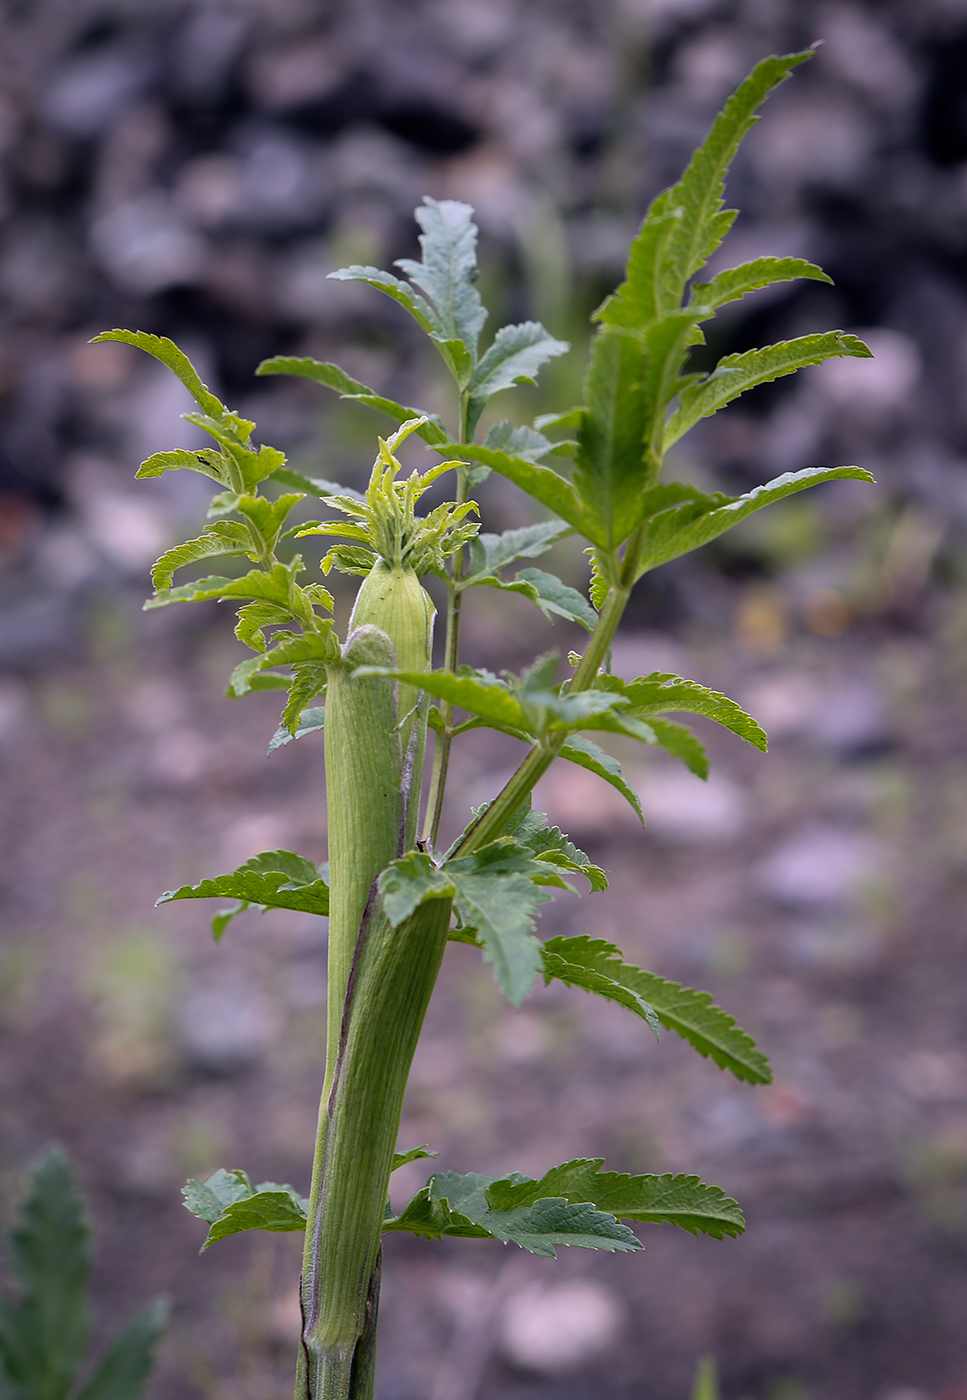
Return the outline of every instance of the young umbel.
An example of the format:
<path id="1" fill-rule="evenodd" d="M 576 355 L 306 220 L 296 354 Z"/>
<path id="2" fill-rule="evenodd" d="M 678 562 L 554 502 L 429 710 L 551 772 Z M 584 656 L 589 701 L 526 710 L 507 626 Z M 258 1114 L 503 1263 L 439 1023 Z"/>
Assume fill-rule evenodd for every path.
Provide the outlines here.
<path id="1" fill-rule="evenodd" d="M 630 249 L 625 280 L 597 311 L 582 406 L 520 427 L 501 421 L 478 443 L 477 426 L 487 402 L 568 348 L 535 322 L 503 326 L 482 354 L 479 344 L 487 314 L 476 288 L 476 231 L 469 206 L 427 198 L 418 212 L 423 260 L 400 260 L 403 277 L 357 265 L 331 275 L 367 283 L 398 301 L 436 345 L 457 385 L 455 425 L 386 399 L 331 364 L 281 356 L 261 364 L 259 374 L 302 374 L 398 423 L 380 447 L 366 495 L 289 470 L 280 451 L 252 445 L 253 424 L 223 407 L 172 342 L 139 332 L 111 331 L 98 338 L 135 344 L 170 366 L 195 397 L 199 410 L 185 416 L 215 439 L 210 448 L 157 453 L 140 466 L 142 478 L 181 467 L 210 476 L 218 487 L 203 534 L 165 553 L 154 568 L 151 608 L 207 598 L 238 602 L 237 636 L 253 653 L 232 673 L 230 694 L 277 686 L 289 693 L 272 748 L 324 732 L 329 834 L 328 865 L 283 850 L 257 854 L 236 870 L 165 894 L 162 899 L 234 899 L 213 918 L 216 937 L 242 909 L 288 908 L 329 917 L 328 1047 L 310 1194 L 227 1169 L 185 1187 L 186 1205 L 210 1227 L 205 1247 L 242 1230 L 304 1230 L 303 1314 L 296 1395 L 314 1400 L 365 1400 L 372 1392 L 382 1233 L 493 1238 L 550 1257 L 561 1244 L 620 1252 L 642 1248 L 627 1222 L 667 1222 L 722 1239 L 744 1228 L 737 1203 L 692 1175 L 620 1175 L 585 1157 L 553 1166 L 538 1181 L 512 1171 L 499 1178 L 439 1171 L 398 1215 L 386 1205 L 390 1172 L 429 1151 L 395 1152 L 403 1095 L 425 1012 L 449 940 L 477 946 L 514 1006 L 551 978 L 621 1004 L 655 1032 L 666 1026 L 742 1081 L 769 1083 L 768 1061 L 710 997 L 628 964 L 619 949 L 590 933 L 539 941 L 534 918 L 552 888 L 604 890 L 605 874 L 530 805 L 533 786 L 556 758 L 579 765 L 617 788 L 641 816 L 637 796 L 595 735 L 621 735 L 665 749 L 703 778 L 708 764 L 700 740 L 670 713 L 705 715 L 762 750 L 767 740 L 756 721 L 723 695 L 672 674 L 619 678 L 608 667 L 611 643 L 635 583 L 648 571 L 711 540 L 772 502 L 833 478 L 872 478 L 854 466 L 798 469 L 736 498 L 661 479 L 664 454 L 691 426 L 755 386 L 834 356 L 869 356 L 857 338 L 836 330 L 726 357 L 707 375 L 688 371 L 688 354 L 719 307 L 767 285 L 796 278 L 830 279 L 801 259 L 767 257 L 693 281 L 727 234 L 735 213 L 722 208 L 725 173 L 761 102 L 810 52 L 764 59 L 730 99 L 678 183 L 655 198 Z M 464 665 L 459 646 L 462 596 L 477 586 L 511 590 L 589 633 L 584 655 L 542 655 L 517 677 Z M 444 853 L 437 838 L 452 743 L 481 725 L 510 734 L 526 748 L 515 774 Z M 470 492 L 492 470 L 508 478 L 550 517 L 501 534 L 481 533 Z M 335 538 L 321 566 L 363 576 L 346 638 L 335 635 L 329 591 L 312 581 L 288 541 L 316 533 Z M 569 532 L 584 537 L 592 560 L 589 597 L 539 568 L 509 566 L 538 556 Z M 447 588 L 443 666 L 431 668 L 434 605 L 419 580 L 431 573 Z M 396 447 L 416 433 L 441 461 L 401 480 Z M 174 572 L 211 556 L 236 556 L 252 566 L 175 585 Z M 454 483 L 453 500 L 421 516 L 419 497 L 443 473 Z M 328 518 L 286 528 L 290 511 L 307 496 L 320 499 Z M 424 784 L 427 730 L 432 730 L 432 761 Z"/>

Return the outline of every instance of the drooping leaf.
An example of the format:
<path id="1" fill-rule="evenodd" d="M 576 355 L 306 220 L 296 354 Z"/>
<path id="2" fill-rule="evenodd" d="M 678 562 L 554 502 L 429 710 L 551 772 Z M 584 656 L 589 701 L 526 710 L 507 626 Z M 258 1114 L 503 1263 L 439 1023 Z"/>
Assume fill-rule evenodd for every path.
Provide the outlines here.
<path id="1" fill-rule="evenodd" d="M 522 490 L 577 530 L 601 545 L 607 543 L 600 537 L 600 531 L 582 503 L 572 483 L 564 476 L 551 467 L 480 444 L 451 442 L 435 447 L 457 458 L 465 458 L 484 463 L 512 481 Z"/>
<path id="2" fill-rule="evenodd" d="M 536 603 L 547 616 L 556 615 L 576 623 L 592 633 L 597 623 L 597 614 L 582 594 L 564 583 L 554 575 L 538 569 L 528 568 L 517 572 L 515 582 L 530 585 L 534 590 Z"/>
<path id="3" fill-rule="evenodd" d="M 381 413 L 399 424 L 421 416 L 418 409 L 402 405 L 379 394 L 353 379 L 336 365 L 311 358 L 279 355 L 261 362 L 256 371 L 256 375 L 288 374 L 311 379 L 332 389 L 342 397 L 356 401 Z M 415 432 L 432 446 L 448 442 L 448 435 L 439 420 L 429 416 Z M 325 494 L 355 494 L 342 487 L 340 492 L 325 492 Z M 301 484 L 287 478 L 287 484 Z"/>
<path id="4" fill-rule="evenodd" d="M 400 1153 L 398 1152 L 394 1154 L 391 1171 L 395 1171 L 401 1167 L 415 1160 L 435 1158 L 438 1154 L 425 1145 Z"/>
<path id="5" fill-rule="evenodd" d="M 252 1194 L 233 1203 L 211 1226 L 208 1237 L 202 1246 L 202 1251 L 231 1235 L 251 1230 L 278 1232 L 304 1231 L 306 1225 L 308 1200 L 298 1196 L 290 1186 L 277 1186 L 273 1183 L 264 1183 Z"/>
<path id="6" fill-rule="evenodd" d="M 294 737 L 297 732 L 302 716 L 311 700 L 325 693 L 328 677 L 326 663 L 320 659 L 311 659 L 293 663 L 292 677 L 288 690 L 287 701 L 282 713 L 282 724 Z"/>
<path id="7" fill-rule="evenodd" d="M 514 1006 L 519 1006 L 530 992 L 541 964 L 540 944 L 533 932 L 537 907 L 550 896 L 534 882 L 543 875 L 529 851 L 521 847 L 511 838 L 501 838 L 471 855 L 448 861 L 444 869 L 455 891 L 454 904 L 462 925 L 475 930 L 486 958 L 492 965 L 499 985 Z"/>
<path id="8" fill-rule="evenodd" d="M 281 908 L 327 916 L 329 911 L 329 892 L 325 871 L 307 859 L 285 850 L 260 853 L 245 862 L 232 873 L 201 881 L 196 885 L 185 885 L 176 890 L 165 892 L 157 902 L 158 906 L 176 900 L 209 898 L 234 899 L 262 908 Z"/>
<path id="9" fill-rule="evenodd" d="M 564 959 L 567 964 L 599 972 L 616 984 L 636 993 L 653 1007 L 661 1023 L 691 1043 L 696 1050 L 739 1078 L 752 1083 L 770 1083 L 772 1078 L 767 1059 L 756 1049 L 754 1041 L 737 1026 L 734 1019 L 714 1004 L 711 994 L 684 987 L 624 962 L 619 949 L 603 940 L 582 935 L 572 938 L 551 938 L 544 945 L 545 952 Z"/>
<path id="10" fill-rule="evenodd" d="M 217 576 L 206 577 L 181 586 L 160 590 L 142 606 L 147 610 L 182 601 L 188 602 L 215 599 L 259 599 L 291 609 L 295 577 L 302 568 L 302 558 L 296 555 L 288 564 L 274 563 L 270 570 L 255 569 L 236 579 Z"/>
<path id="11" fill-rule="evenodd" d="M 122 329 L 113 329 L 93 337 L 91 343 L 106 341 L 116 341 L 139 348 L 165 364 L 183 383 L 204 413 L 219 418 L 225 411 L 223 405 L 201 380 L 194 367 L 182 351 L 170 339 L 138 331 L 134 332 Z"/>
<path id="12" fill-rule="evenodd" d="M 707 495 L 677 483 L 666 483 L 655 488 L 649 493 L 657 509 L 648 509 L 652 501 L 645 501 L 646 515 L 650 517 L 643 541 L 638 575 L 691 551 L 717 537 L 755 512 L 776 501 L 804 489 L 833 480 L 850 479 L 873 482 L 874 478 L 864 469 L 853 465 L 833 468 L 807 468 L 795 473 L 786 473 L 736 499 L 721 495 Z"/>
<path id="13" fill-rule="evenodd" d="M 707 283 L 694 283 L 690 290 L 690 305 L 706 307 L 710 313 L 727 303 L 739 299 L 756 290 L 785 281 L 803 278 L 821 281 L 832 284 L 832 279 L 817 265 L 799 258 L 787 257 L 783 258 L 767 256 L 724 270 Z"/>
<path id="14" fill-rule="evenodd" d="M 491 396 L 520 382 L 534 383 L 537 370 L 550 359 L 568 352 L 569 344 L 553 338 L 539 322 L 528 321 L 517 325 L 506 325 L 497 332 L 494 340 L 477 365 L 467 386 L 469 400 L 466 437 L 472 437 L 482 411 Z"/>
<path id="15" fill-rule="evenodd" d="M 476 251 L 477 233 L 471 206 L 452 200 L 437 201 L 425 196 L 423 205 L 414 212 L 422 231 L 419 239 L 423 255 L 421 263 L 411 259 L 399 259 L 396 263 L 417 287 L 430 298 L 436 311 L 442 337 L 461 341 L 472 360 L 476 362 L 479 337 L 487 314 L 476 286 L 477 266 Z"/>
<path id="16" fill-rule="evenodd" d="M 615 788 L 629 802 L 640 821 L 644 822 L 640 801 L 637 794 L 624 779 L 619 761 L 604 751 L 592 741 L 580 735 L 570 735 L 561 750 L 559 756 L 594 773 Z"/>
<path id="17" fill-rule="evenodd" d="M 202 1183 L 191 1178 L 182 1189 L 185 1208 L 191 1213 L 210 1224 L 217 1220 L 227 1207 L 235 1202 L 253 1194 L 254 1188 L 247 1174 L 237 1168 L 229 1171 L 220 1168 Z"/>
<path id="18" fill-rule="evenodd" d="M 392 274 L 369 266 L 352 265 L 327 274 L 330 279 L 344 281 L 361 281 L 383 292 L 404 307 L 428 334 L 442 334 L 443 327 L 434 309 L 406 283 Z"/>
<path id="19" fill-rule="evenodd" d="M 462 1176 L 452 1173 L 436 1174 L 399 1216 L 386 1219 L 383 1229 L 387 1231 L 409 1231 L 435 1239 L 447 1235 L 490 1238 L 516 1244 L 534 1254 L 556 1258 L 556 1247 L 569 1246 L 624 1252 L 640 1250 L 642 1246 L 632 1232 L 613 1217 L 585 1202 L 572 1203 L 561 1197 L 541 1199 L 525 1207 L 508 1210 L 494 1209 L 488 1200 L 488 1188 L 495 1179 L 472 1173 Z"/>
<path id="20" fill-rule="evenodd" d="M 152 1367 L 155 1349 L 167 1324 L 168 1308 L 164 1301 L 156 1300 L 141 1311 L 122 1329 L 100 1359 L 76 1400 L 138 1400 L 142 1393 Z"/>
<path id="21" fill-rule="evenodd" d="M 324 727 L 325 705 L 315 706 L 304 710 L 294 732 L 291 732 L 286 724 L 281 724 L 274 734 L 269 746 L 268 753 L 272 753 L 296 739 L 302 738 L 309 734 L 321 731 Z"/>
<path id="22" fill-rule="evenodd" d="M 696 1176 L 666 1174 L 633 1176 L 626 1173 L 602 1172 L 603 1159 L 575 1159 L 552 1169 L 537 1181 L 515 1173 L 491 1184 L 487 1191 L 488 1200 L 494 1208 L 507 1210 L 531 1205 L 542 1197 L 559 1195 L 572 1202 L 590 1201 L 599 1209 L 620 1218 L 646 1223 L 672 1223 L 693 1234 L 704 1233 L 718 1239 L 742 1234 L 745 1221 L 736 1202 L 726 1196 L 720 1188 L 706 1185 Z"/>
<path id="23" fill-rule="evenodd" d="M 0 1369 L 28 1400 L 43 1396 L 63 1400 L 86 1353 L 89 1331 L 86 1285 L 89 1268 L 89 1231 L 83 1206 L 67 1159 L 59 1148 L 49 1148 L 31 1173 L 27 1196 L 22 1202 L 8 1239 L 8 1261 L 18 1299 L 0 1297 Z"/>
<path id="24" fill-rule="evenodd" d="M 806 367 L 837 357 L 871 358 L 872 351 L 855 336 L 838 330 L 800 337 L 763 348 L 725 356 L 707 378 L 684 389 L 680 396 L 679 406 L 666 427 L 664 441 L 666 449 L 675 443 L 701 418 L 713 414 L 726 404 L 750 389 Z"/>
<path id="25" fill-rule="evenodd" d="M 690 771 L 703 780 L 707 779 L 709 772 L 708 756 L 704 746 L 694 733 L 685 725 L 661 719 L 651 718 L 649 722 L 656 735 L 658 745 L 672 756 L 680 760 Z"/>
<path id="26" fill-rule="evenodd" d="M 542 950 L 544 983 L 556 979 L 568 986 L 576 986 L 587 992 L 595 994 L 624 1006 L 646 1021 L 657 1040 L 659 1036 L 659 1021 L 655 1008 L 635 991 L 622 985 L 595 968 L 572 962 L 546 946 Z"/>

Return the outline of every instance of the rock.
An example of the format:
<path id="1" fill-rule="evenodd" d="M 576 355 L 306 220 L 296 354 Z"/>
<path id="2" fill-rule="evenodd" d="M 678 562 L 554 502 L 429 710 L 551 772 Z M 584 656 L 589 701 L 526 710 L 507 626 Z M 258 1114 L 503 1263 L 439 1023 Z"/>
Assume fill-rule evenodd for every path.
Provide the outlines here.
<path id="1" fill-rule="evenodd" d="M 499 1344 L 507 1359 L 521 1368 L 545 1374 L 564 1372 L 582 1364 L 601 1352 L 614 1338 L 623 1322 L 623 1310 L 614 1293 L 593 1279 L 575 1279 L 546 1287 L 533 1283 L 508 1297 L 499 1321 Z"/>
<path id="2" fill-rule="evenodd" d="M 869 833 L 827 824 L 814 824 L 793 833 L 760 862 L 755 871 L 755 878 L 760 888 L 768 897 L 785 906 L 821 909 L 835 907 L 850 903 L 863 884 L 873 881 L 883 867 L 884 855 L 880 843 Z"/>

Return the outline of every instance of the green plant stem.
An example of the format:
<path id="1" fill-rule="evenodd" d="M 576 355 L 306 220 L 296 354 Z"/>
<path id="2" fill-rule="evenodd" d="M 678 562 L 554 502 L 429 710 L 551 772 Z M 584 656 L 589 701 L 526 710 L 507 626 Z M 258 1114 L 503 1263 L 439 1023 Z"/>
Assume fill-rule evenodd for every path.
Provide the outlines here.
<path id="1" fill-rule="evenodd" d="M 442 728 L 435 735 L 434 756 L 423 836 L 424 840 L 432 845 L 436 844 L 441 820 L 450 752 L 452 744 L 453 703 L 444 700 L 440 711 Z M 447 670 L 455 671 L 458 666 L 462 601 L 463 593 L 459 586 L 464 570 L 464 549 L 457 551 L 453 564 L 453 575 L 448 584 L 448 598 L 444 665 Z M 461 465 L 458 469 L 457 505 L 466 502 L 468 468 Z M 466 408 L 461 413 L 463 432 L 466 424 Z"/>
<path id="2" fill-rule="evenodd" d="M 328 1131 L 315 1172 L 307 1233 L 303 1283 L 304 1333 L 296 1400 L 368 1400 L 372 1393 L 371 1335 L 375 1325 L 375 1281 L 388 1183 L 411 1062 L 446 945 L 451 907 L 449 899 L 436 899 L 425 904 L 394 930 L 373 901 L 360 933 L 344 1017 L 339 1057 L 327 1104 Z"/>

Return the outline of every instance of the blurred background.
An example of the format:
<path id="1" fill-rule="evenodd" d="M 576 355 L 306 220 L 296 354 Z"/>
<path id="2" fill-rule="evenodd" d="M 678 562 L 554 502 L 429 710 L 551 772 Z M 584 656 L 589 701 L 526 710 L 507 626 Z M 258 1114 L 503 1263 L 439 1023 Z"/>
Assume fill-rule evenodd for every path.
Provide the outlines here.
<path id="1" fill-rule="evenodd" d="M 817 57 L 774 97 L 735 165 L 728 196 L 743 212 L 714 269 L 765 253 L 812 257 L 836 279 L 761 291 L 716 321 L 709 357 L 836 326 L 865 336 L 876 360 L 831 362 L 752 393 L 681 443 L 670 473 L 735 494 L 783 471 L 856 461 L 876 473 L 877 489 L 844 482 L 795 498 L 642 583 L 614 662 L 626 676 L 668 668 L 726 691 L 757 715 L 773 737 L 769 759 L 709 731 L 714 773 L 707 785 L 660 759 L 623 754 L 649 818 L 645 834 L 614 792 L 576 768 L 543 781 L 539 802 L 612 874 L 610 893 L 547 907 L 544 930 L 612 937 L 632 960 L 713 992 L 773 1057 L 776 1084 L 751 1090 L 616 1008 L 556 986 L 511 1011 L 472 949 L 452 949 L 417 1058 L 400 1143 L 435 1147 L 441 1170 L 540 1173 L 568 1156 L 604 1155 L 615 1170 L 698 1172 L 740 1199 L 750 1226 L 742 1241 L 720 1243 L 646 1226 L 644 1256 L 535 1259 L 482 1242 L 392 1239 L 386 1251 L 379 1400 L 683 1400 L 700 1353 L 716 1355 L 727 1400 L 962 1400 L 967 1396 L 967 956 L 962 929 L 967 867 L 967 565 L 967 4 L 960 0 L 803 3 L 787 0 L 5 0 L 0 17 L 0 727 L 3 933 L 0 948 L 0 1205 L 6 1220 L 27 1163 L 53 1138 L 72 1153 L 97 1224 L 96 1314 L 106 1329 L 159 1291 L 172 1297 L 175 1316 L 148 1394 L 155 1400 L 276 1400 L 287 1395 L 297 1329 L 298 1238 L 246 1235 L 196 1258 L 202 1227 L 178 1205 L 179 1185 L 223 1165 L 306 1188 L 323 1051 L 324 926 L 294 914 L 245 915 L 215 948 L 203 904 L 152 908 L 158 894 L 280 845 L 324 858 L 322 743 L 308 739 L 265 758 L 279 708 L 271 693 L 227 701 L 223 682 L 241 652 L 216 605 L 140 613 L 155 554 L 200 527 L 208 495 L 202 478 L 132 482 L 148 452 L 195 443 L 180 385 L 145 356 L 89 337 L 116 324 L 175 337 L 216 390 L 312 474 L 363 484 L 384 422 L 310 384 L 252 379 L 260 358 L 284 351 L 328 358 L 395 399 L 453 413 L 439 368 L 402 310 L 370 289 L 325 281 L 334 267 L 416 254 L 412 210 L 425 193 L 475 205 L 490 326 L 535 315 L 576 348 L 499 406 L 517 422 L 578 401 L 589 313 L 619 278 L 628 242 L 651 196 L 674 179 L 729 91 L 760 57 L 824 40 Z M 484 588 L 468 608 L 466 658 L 513 668 L 580 638 Z M 490 735 L 458 749 L 451 830 L 515 761 L 515 744 Z M 524 523 L 531 507 L 505 482 L 480 489 L 485 529 Z M 587 561 L 565 544 L 549 563 L 584 587 Z M 417 1163 L 397 1175 L 402 1200 L 426 1178 Z"/>

